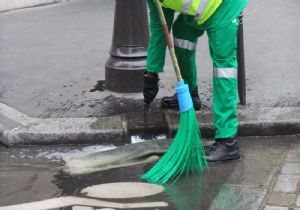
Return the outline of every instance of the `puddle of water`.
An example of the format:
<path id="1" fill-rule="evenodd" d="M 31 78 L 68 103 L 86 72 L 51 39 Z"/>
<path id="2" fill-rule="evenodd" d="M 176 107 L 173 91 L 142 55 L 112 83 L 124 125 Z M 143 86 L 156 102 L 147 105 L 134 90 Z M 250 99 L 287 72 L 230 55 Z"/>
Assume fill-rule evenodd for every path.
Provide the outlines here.
<path id="1" fill-rule="evenodd" d="M 281 163 L 278 155 L 284 154 L 291 149 L 295 150 L 299 145 L 299 137 L 277 137 L 280 139 L 264 139 L 262 136 L 257 139 L 252 138 L 240 141 L 241 151 L 243 157 L 240 161 L 211 165 L 210 169 L 200 174 L 192 174 L 186 177 L 184 175 L 175 185 L 164 185 L 166 191 L 141 198 L 129 198 L 125 199 L 107 198 L 104 200 L 115 204 L 118 203 L 167 202 L 169 206 L 156 209 L 172 210 L 225 209 L 257 209 L 265 196 L 266 188 L 261 186 L 268 186 L 268 174 L 272 174 L 274 166 Z M 25 203 L 35 201 L 41 201 L 55 197 L 59 198 L 67 196 L 76 197 L 75 202 L 79 199 L 87 199 L 91 202 L 94 202 L 92 194 L 86 195 L 84 189 L 94 189 L 99 190 L 98 186 L 102 184 L 107 184 L 107 191 L 112 190 L 111 186 L 121 187 L 121 185 L 111 183 L 126 182 L 141 182 L 139 177 L 153 165 L 151 164 L 134 165 L 129 167 L 115 168 L 110 170 L 75 176 L 71 176 L 61 171 L 52 170 L 52 165 L 47 166 L 48 160 L 42 162 L 42 159 L 37 166 L 33 159 L 27 160 L 17 159 L 18 155 L 35 157 L 41 154 L 41 158 L 47 156 L 51 157 L 51 151 L 58 154 L 52 155 L 53 158 L 59 158 L 62 154 L 66 155 L 72 153 L 82 154 L 83 151 L 93 151 L 107 148 L 102 148 L 97 145 L 91 146 L 83 146 L 35 147 L 11 148 L 8 150 L 4 149 L 0 150 L 1 167 L 0 198 L 0 206 Z M 126 192 L 127 186 L 123 187 L 123 193 L 116 188 L 114 190 L 122 195 Z M 144 139 L 137 135 L 133 139 Z M 11 161 L 10 156 L 14 156 L 15 161 Z M 106 196 L 106 189 L 102 193 Z M 136 190 L 135 195 L 140 195 Z M 140 208 L 145 210 L 150 208 Z M 65 207 L 69 209 L 74 207 Z M 150 148 L 147 144 L 146 148 Z"/>
<path id="2" fill-rule="evenodd" d="M 93 145 L 77 146 L 71 145 L 69 146 L 43 146 L 39 147 L 33 146 L 20 146 L 12 147 L 9 149 L 3 149 L 1 152 L 1 159 L 6 160 L 6 162 L 23 162 L 32 161 L 37 162 L 60 163 L 64 158 L 68 158 L 70 156 L 81 156 L 85 154 L 110 150 L 117 147 L 113 145 Z"/>
<path id="3" fill-rule="evenodd" d="M 59 160 L 59 161 L 63 159 L 68 158 L 72 156 L 81 156 L 90 153 L 105 151 L 110 150 L 116 148 L 116 146 L 112 145 L 94 145 L 92 146 L 87 146 L 80 149 L 73 149 L 65 151 L 61 151 L 51 150 L 38 153 L 36 157 L 39 158 L 45 158 L 49 160 L 55 161 Z"/>

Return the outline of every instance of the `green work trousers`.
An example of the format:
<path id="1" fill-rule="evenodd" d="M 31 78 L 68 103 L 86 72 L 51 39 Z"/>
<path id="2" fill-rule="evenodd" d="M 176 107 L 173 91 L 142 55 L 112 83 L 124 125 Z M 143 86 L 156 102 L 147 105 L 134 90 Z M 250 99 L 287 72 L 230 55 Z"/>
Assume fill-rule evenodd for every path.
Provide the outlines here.
<path id="1" fill-rule="evenodd" d="M 238 7 L 231 7 L 230 4 L 234 4 L 234 0 L 223 0 L 223 2 L 214 15 L 208 21 L 203 24 L 199 25 L 192 16 L 180 14 L 173 23 L 174 15 L 174 11 L 164 8 L 164 11 L 169 29 L 172 25 L 175 50 L 183 79 L 189 86 L 191 92 L 197 88 L 196 49 L 198 38 L 202 36 L 206 30 L 208 37 L 210 54 L 213 65 L 213 110 L 214 124 L 216 131 L 215 138 L 227 138 L 235 136 L 238 128 L 237 111 L 237 55 L 237 33 L 239 25 L 238 15 L 246 5 L 238 5 Z M 159 73 L 163 72 L 163 68 L 165 60 L 166 44 L 162 31 L 160 20 L 152 0 L 147 0 L 150 13 L 150 28 L 151 36 L 148 48 L 147 67 L 147 71 Z"/>

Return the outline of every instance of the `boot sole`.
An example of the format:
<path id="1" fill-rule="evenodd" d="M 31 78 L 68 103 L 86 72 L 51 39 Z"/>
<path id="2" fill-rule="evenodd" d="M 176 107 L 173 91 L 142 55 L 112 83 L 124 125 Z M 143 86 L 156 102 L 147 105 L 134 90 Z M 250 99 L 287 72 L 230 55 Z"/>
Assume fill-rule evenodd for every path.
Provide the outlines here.
<path id="1" fill-rule="evenodd" d="M 241 160 L 241 156 L 239 154 L 234 156 L 228 157 L 226 158 L 221 160 L 211 161 L 207 160 L 208 163 L 225 163 L 230 162 L 239 161 Z"/>

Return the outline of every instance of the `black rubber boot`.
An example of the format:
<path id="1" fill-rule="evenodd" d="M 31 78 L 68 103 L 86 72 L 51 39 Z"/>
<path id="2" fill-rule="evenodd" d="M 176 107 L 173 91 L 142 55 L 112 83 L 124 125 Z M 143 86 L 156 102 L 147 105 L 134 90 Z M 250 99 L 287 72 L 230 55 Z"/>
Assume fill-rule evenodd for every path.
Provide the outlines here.
<path id="1" fill-rule="evenodd" d="M 163 97 L 161 101 L 161 108 L 166 109 L 178 109 L 179 107 L 177 97 L 175 93 L 173 96 Z M 195 90 L 191 92 L 191 95 L 195 111 L 196 110 L 200 110 L 201 108 L 201 103 L 200 98 L 198 93 L 198 89 L 195 89 Z"/>
<path id="2" fill-rule="evenodd" d="M 224 161 L 235 160 L 240 159 L 239 149 L 237 141 L 238 141 L 236 137 L 231 137 L 233 138 L 216 139 L 216 141 L 209 150 L 209 151 L 206 152 L 208 162 L 213 162 Z"/>

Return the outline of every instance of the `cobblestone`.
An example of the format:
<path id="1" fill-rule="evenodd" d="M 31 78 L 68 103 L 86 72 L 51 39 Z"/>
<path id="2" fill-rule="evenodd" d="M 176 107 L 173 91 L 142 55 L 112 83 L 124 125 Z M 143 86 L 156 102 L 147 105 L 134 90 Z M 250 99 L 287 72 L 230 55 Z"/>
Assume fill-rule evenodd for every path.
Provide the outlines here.
<path id="1" fill-rule="evenodd" d="M 295 201 L 296 200 L 296 196 L 295 194 L 291 194 L 279 192 L 271 192 L 270 196 L 267 202 L 267 204 L 276 205 L 281 205 L 288 206 L 292 205 Z"/>
<path id="2" fill-rule="evenodd" d="M 299 195 L 296 202 L 296 206 L 300 207 L 300 195 Z"/>
<path id="3" fill-rule="evenodd" d="M 282 170 L 282 174 L 296 175 L 300 175 L 300 163 L 286 163 L 283 168 Z"/>
<path id="4" fill-rule="evenodd" d="M 265 210 L 288 210 L 288 207 L 275 206 L 271 206 L 267 205 L 264 209 Z"/>
<path id="5" fill-rule="evenodd" d="M 295 149 L 290 151 L 289 152 L 287 156 L 287 159 L 285 159 L 289 162 L 300 162 L 300 148 Z"/>
<path id="6" fill-rule="evenodd" d="M 300 180 L 300 176 L 290 175 L 279 175 L 277 179 L 277 181 L 274 188 L 274 191 L 287 192 L 295 192 L 297 189 L 297 185 Z"/>

